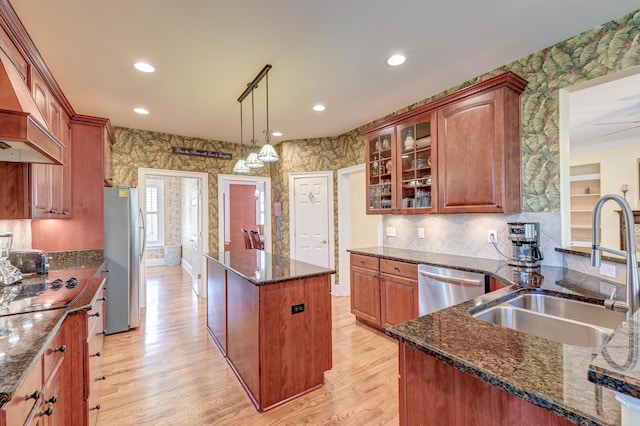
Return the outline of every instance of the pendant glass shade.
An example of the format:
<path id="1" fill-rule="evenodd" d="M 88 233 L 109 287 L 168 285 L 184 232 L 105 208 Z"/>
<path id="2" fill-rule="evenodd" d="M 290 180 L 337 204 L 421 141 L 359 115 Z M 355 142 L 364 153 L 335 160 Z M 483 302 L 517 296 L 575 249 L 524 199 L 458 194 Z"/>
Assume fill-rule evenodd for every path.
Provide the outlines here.
<path id="1" fill-rule="evenodd" d="M 235 173 L 250 173 L 251 171 L 247 166 L 245 160 L 242 158 L 237 161 L 233 169 L 234 174 Z"/>
<path id="2" fill-rule="evenodd" d="M 257 158 L 263 162 L 277 162 L 280 158 L 273 147 L 270 143 L 267 143 L 261 147 L 259 154 L 258 152 Z"/>
<path id="3" fill-rule="evenodd" d="M 264 163 L 259 159 L 258 158 L 258 154 L 254 151 L 252 151 L 247 158 L 246 162 L 246 166 L 251 169 L 264 167 Z"/>

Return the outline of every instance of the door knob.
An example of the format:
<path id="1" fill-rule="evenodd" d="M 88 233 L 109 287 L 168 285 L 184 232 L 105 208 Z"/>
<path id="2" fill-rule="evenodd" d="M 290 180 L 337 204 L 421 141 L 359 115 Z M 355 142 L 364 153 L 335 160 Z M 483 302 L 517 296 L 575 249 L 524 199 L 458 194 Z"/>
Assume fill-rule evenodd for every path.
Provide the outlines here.
<path id="1" fill-rule="evenodd" d="M 329 242 L 326 240 L 322 240 L 323 245 L 324 244 L 327 244 Z"/>

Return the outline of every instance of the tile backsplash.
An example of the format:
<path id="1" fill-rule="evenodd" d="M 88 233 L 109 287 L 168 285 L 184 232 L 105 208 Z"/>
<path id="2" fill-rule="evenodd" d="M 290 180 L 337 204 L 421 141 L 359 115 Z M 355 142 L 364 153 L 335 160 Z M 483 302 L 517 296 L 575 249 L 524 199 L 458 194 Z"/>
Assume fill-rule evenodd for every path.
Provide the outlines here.
<path id="1" fill-rule="evenodd" d="M 452 254 L 491 259 L 505 259 L 488 240 L 487 230 L 498 230 L 498 249 L 507 256 L 511 256 L 512 246 L 507 234 L 507 222 L 540 222 L 540 244 L 544 257 L 543 264 L 554 266 L 563 266 L 563 255 L 554 249 L 561 246 L 561 219 L 559 211 L 548 213 L 525 213 L 508 215 L 500 214 L 430 215 L 391 215 L 383 217 L 383 234 L 386 227 L 396 227 L 396 237 L 384 236 L 383 245 L 387 247 L 401 248 L 447 254 Z M 418 238 L 418 228 L 424 228 L 424 239 Z"/>

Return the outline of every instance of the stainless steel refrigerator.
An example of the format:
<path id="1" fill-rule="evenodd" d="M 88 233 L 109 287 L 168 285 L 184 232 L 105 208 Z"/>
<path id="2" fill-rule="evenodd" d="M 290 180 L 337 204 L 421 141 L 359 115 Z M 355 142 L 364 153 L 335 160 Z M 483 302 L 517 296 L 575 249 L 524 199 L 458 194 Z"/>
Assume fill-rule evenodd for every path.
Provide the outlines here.
<path id="1" fill-rule="evenodd" d="M 108 279 L 107 302 L 107 321 L 106 334 L 110 334 L 127 331 L 138 327 L 140 320 L 139 285 L 140 271 L 144 253 L 144 246 L 146 239 L 144 220 L 138 201 L 138 189 L 133 187 L 104 188 L 104 253 L 107 260 Z"/>

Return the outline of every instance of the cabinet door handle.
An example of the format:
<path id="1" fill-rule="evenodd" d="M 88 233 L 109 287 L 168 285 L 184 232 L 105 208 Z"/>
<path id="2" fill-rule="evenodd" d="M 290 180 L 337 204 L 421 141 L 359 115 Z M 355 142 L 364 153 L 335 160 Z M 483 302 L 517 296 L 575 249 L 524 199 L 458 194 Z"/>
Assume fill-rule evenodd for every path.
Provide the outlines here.
<path id="1" fill-rule="evenodd" d="M 48 399 L 45 400 L 45 403 L 49 403 L 54 404 L 56 403 L 58 399 L 57 395 L 54 395 Z"/>
<path id="2" fill-rule="evenodd" d="M 364 265 L 365 263 L 365 261 L 364 260 L 360 260 L 360 263 Z"/>
<path id="3" fill-rule="evenodd" d="M 105 380 L 106 380 L 106 377 L 104 376 L 100 376 L 102 377 L 96 378 L 96 381 Z"/>
<path id="4" fill-rule="evenodd" d="M 96 300 L 99 301 L 106 301 L 107 300 L 106 297 L 102 297 L 102 298 Z"/>
<path id="5" fill-rule="evenodd" d="M 38 399 L 40 396 L 41 395 L 41 391 L 40 390 L 36 390 L 35 392 L 31 394 L 27 394 L 25 397 L 25 400 L 34 399 Z"/>
<path id="6" fill-rule="evenodd" d="M 89 317 L 100 317 L 100 312 L 96 312 L 95 314 L 90 314 Z"/>
<path id="7" fill-rule="evenodd" d="M 401 270 L 400 269 L 398 266 L 394 266 L 394 270 L 397 271 Z"/>
<path id="8" fill-rule="evenodd" d="M 100 410 L 100 408 L 101 408 L 99 404 L 94 407 L 90 408 L 90 410 Z"/>
<path id="9" fill-rule="evenodd" d="M 40 412 L 39 415 L 40 416 L 51 416 L 53 413 L 53 407 L 50 406 L 50 407 L 45 410 Z"/>
<path id="10" fill-rule="evenodd" d="M 54 349 L 54 353 L 57 352 L 59 352 L 64 353 L 66 350 L 66 345 L 63 345 L 59 347 Z"/>
<path id="11" fill-rule="evenodd" d="M 99 357 L 101 356 L 101 352 L 98 352 L 92 355 L 89 356 L 91 357 Z"/>

